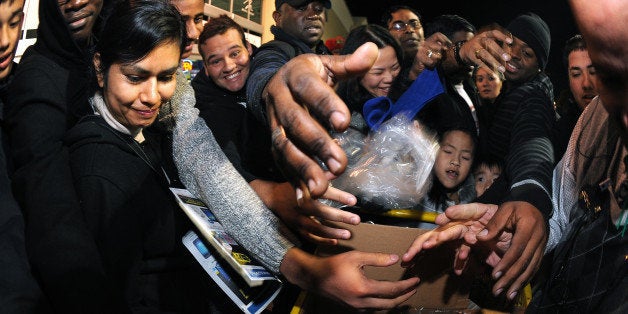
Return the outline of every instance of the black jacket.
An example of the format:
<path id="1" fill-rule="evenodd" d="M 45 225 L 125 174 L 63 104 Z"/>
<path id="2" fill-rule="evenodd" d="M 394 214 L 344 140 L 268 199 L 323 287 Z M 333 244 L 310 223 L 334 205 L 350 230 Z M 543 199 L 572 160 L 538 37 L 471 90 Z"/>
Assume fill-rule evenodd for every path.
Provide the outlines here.
<path id="1" fill-rule="evenodd" d="M 553 86 L 546 74 L 540 73 L 529 81 L 516 85 L 509 85 L 495 101 L 495 112 L 487 121 L 491 121 L 490 125 L 481 126 L 480 134 L 481 153 L 484 158 L 505 162 L 505 170 L 498 180 L 481 197 L 482 202 L 497 204 L 507 201 L 525 201 L 533 205 L 541 211 L 546 218 L 551 217 L 552 207 L 551 197 L 552 189 L 552 176 L 554 156 L 551 139 L 552 135 L 552 129 L 555 123 L 555 112 L 553 108 Z M 500 189 L 500 193 L 492 193 Z"/>
<path id="2" fill-rule="evenodd" d="M 246 97 L 244 88 L 238 92 L 232 92 L 218 86 L 203 72 L 199 72 L 191 83 L 196 95 L 196 107 L 200 110 L 199 114 L 205 121 L 225 154 L 234 166 L 247 182 L 257 179 L 270 180 L 280 182 L 285 181 L 279 170 L 275 165 L 271 151 L 271 137 L 270 132 L 266 126 L 258 121 L 247 109 Z"/>
<path id="3" fill-rule="evenodd" d="M 0 82 L 0 140 L 2 144 L 0 148 L 0 307 L 3 313 L 31 313 L 43 311 L 46 307 L 46 302 L 40 290 L 31 273 L 26 254 L 23 216 L 12 194 L 9 177 L 9 166 L 7 158 L 8 149 L 6 135 L 4 131 L 4 120 L 2 114 L 4 105 L 10 96 L 8 86 L 18 64 L 14 64 L 11 72 L 4 82 Z"/>
<path id="4" fill-rule="evenodd" d="M 208 276 L 181 243 L 181 237 L 194 226 L 176 203 L 168 188 L 168 181 L 161 168 L 161 150 L 153 148 L 159 146 L 163 138 L 147 137 L 145 143 L 139 144 L 129 135 L 114 130 L 99 116 L 87 116 L 68 132 L 64 142 L 68 147 L 72 173 L 89 237 L 97 245 L 99 265 L 104 275 L 101 284 L 110 289 L 110 302 L 121 307 L 115 312 L 154 313 L 209 313 L 212 299 L 226 298 L 211 283 Z M 90 253 L 79 251 L 74 254 L 85 254 Z M 84 312 L 92 313 L 95 307 Z"/>
<path id="5" fill-rule="evenodd" d="M 63 147 L 62 139 L 67 130 L 83 115 L 92 111 L 87 101 L 89 80 L 89 54 L 75 43 L 65 23 L 56 0 L 42 0 L 39 4 L 39 25 L 37 42 L 26 50 L 11 86 L 11 95 L 5 117 L 10 137 L 12 157 L 15 169 L 12 179 L 15 197 L 24 212 L 26 223 L 26 245 L 33 272 L 43 291 L 48 296 L 55 311 L 62 313 L 85 313 L 80 302 L 101 303 L 103 312 L 107 311 L 109 302 L 106 293 L 100 285 L 102 274 L 95 269 L 83 267 L 98 262 L 95 243 L 87 241 L 89 232 L 84 223 L 75 191 L 69 166 L 67 149 Z M 86 254 L 73 254 L 77 250 Z"/>
<path id="6" fill-rule="evenodd" d="M 441 94 L 431 101 L 418 113 L 417 118 L 426 126 L 440 134 L 447 130 L 454 128 L 462 128 L 472 131 L 476 131 L 476 124 L 471 110 L 466 101 L 462 97 L 439 69 L 439 73 L 443 85 L 445 89 L 445 93 Z M 463 86 L 473 103 L 475 108 L 480 104 L 474 89 L 468 81 L 463 81 Z"/>

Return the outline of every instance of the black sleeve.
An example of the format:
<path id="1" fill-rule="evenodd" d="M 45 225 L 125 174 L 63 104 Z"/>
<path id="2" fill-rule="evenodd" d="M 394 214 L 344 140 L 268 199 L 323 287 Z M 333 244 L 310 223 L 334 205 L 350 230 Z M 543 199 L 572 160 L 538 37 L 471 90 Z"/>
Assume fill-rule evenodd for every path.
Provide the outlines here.
<path id="1" fill-rule="evenodd" d="M 533 92 L 528 92 L 525 97 L 513 97 L 512 100 L 518 102 L 516 106 L 518 110 L 514 118 L 511 135 L 510 150 L 506 163 L 506 172 L 509 176 L 510 192 L 506 201 L 525 201 L 530 203 L 540 210 L 546 218 L 550 218 L 552 209 L 551 196 L 552 190 L 553 152 L 551 138 L 554 115 L 552 106 L 546 95 L 539 89 L 534 89 Z"/>
<path id="2" fill-rule="evenodd" d="M 23 216 L 12 194 L 6 166 L 6 156 L 3 149 L 0 149 L 0 307 L 3 313 L 40 313 L 49 311 L 48 305 L 31 272 L 26 253 Z M 0 128 L 0 139 L 4 135 Z"/>
<path id="3" fill-rule="evenodd" d="M 17 73 L 12 86 L 12 98 L 7 118 L 15 170 L 13 178 L 14 193 L 18 202 L 24 211 L 26 223 L 26 244 L 33 271 L 44 292 L 48 297 L 54 310 L 60 313 L 83 313 L 110 309 L 110 303 L 103 285 L 103 272 L 97 248 L 85 224 L 74 187 L 69 164 L 68 150 L 63 145 L 63 137 L 67 129 L 65 94 L 65 86 L 59 86 L 58 82 L 64 82 L 63 74 L 53 69 L 29 68 L 22 67 Z"/>

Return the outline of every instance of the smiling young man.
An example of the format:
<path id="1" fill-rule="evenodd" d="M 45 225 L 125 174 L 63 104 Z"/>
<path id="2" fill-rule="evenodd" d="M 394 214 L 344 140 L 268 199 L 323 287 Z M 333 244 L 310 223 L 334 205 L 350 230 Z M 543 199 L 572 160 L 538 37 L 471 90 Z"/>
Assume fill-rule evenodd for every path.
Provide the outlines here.
<path id="1" fill-rule="evenodd" d="M 505 62 L 506 87 L 496 101 L 496 111 L 482 134 L 482 154 L 505 163 L 505 175 L 499 178 L 509 178 L 507 185 L 508 192 L 496 202 L 511 201 L 523 201 L 541 211 L 547 218 L 551 212 L 551 176 L 553 165 L 553 158 L 551 140 L 551 129 L 554 123 L 553 98 L 553 86 L 549 79 L 543 72 L 549 55 L 550 41 L 550 33 L 547 25 L 538 15 L 529 14 L 516 17 L 506 28 L 513 36 L 513 44 L 504 44 L 504 49 L 512 55 L 511 61 Z M 491 188 L 484 196 L 490 195 Z"/>
<path id="2" fill-rule="evenodd" d="M 203 59 L 204 71 L 198 74 L 192 82 L 196 99 L 196 106 L 199 110 L 199 114 L 206 122 L 224 153 L 242 176 L 247 181 L 268 207 L 274 210 L 291 210 L 297 206 L 294 189 L 284 178 L 275 165 L 270 148 L 270 132 L 266 126 L 258 121 L 247 109 L 245 86 L 249 74 L 252 48 L 250 43 L 246 41 L 242 27 L 225 14 L 210 20 L 205 26 L 199 38 L 199 51 Z"/>
<path id="3" fill-rule="evenodd" d="M 495 113 L 480 126 L 482 157 L 503 162 L 505 166 L 503 173 L 495 182 L 479 199 L 483 203 L 499 204 L 499 213 L 494 220 L 509 218 L 525 220 L 526 228 L 518 228 L 518 235 L 528 237 L 522 261 L 528 261 L 528 265 L 537 266 L 547 240 L 547 222 L 552 212 L 552 172 L 554 164 L 554 157 L 551 139 L 555 118 L 553 107 L 553 87 L 549 79 L 543 72 L 548 59 L 550 46 L 550 32 L 548 26 L 539 16 L 533 14 L 519 15 L 506 27 L 513 37 L 512 44 L 503 44 L 503 49 L 511 55 L 511 59 L 504 63 L 506 81 L 504 90 L 495 101 Z M 510 287 L 507 291 L 504 283 L 508 278 L 503 271 L 503 265 L 501 264 L 492 271 L 497 283 L 492 290 L 495 295 L 503 293 L 508 299 L 513 299 L 519 287 Z"/>

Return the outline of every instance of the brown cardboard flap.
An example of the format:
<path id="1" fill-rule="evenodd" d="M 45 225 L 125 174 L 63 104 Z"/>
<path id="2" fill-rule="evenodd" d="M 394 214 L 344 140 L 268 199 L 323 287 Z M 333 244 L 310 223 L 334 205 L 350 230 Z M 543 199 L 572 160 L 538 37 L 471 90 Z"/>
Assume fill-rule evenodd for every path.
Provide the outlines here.
<path id="1" fill-rule="evenodd" d="M 402 304 L 403 312 L 415 312 L 421 309 L 466 309 L 469 304 L 469 289 L 471 285 L 472 276 L 468 275 L 456 276 L 452 269 L 455 249 L 452 244 L 431 250 L 422 252 L 416 257 L 412 266 L 407 268 L 401 266 L 399 262 L 389 267 L 365 267 L 366 276 L 373 279 L 395 281 L 417 275 L 421 280 L 416 294 Z M 356 226 L 339 223 L 327 223 L 330 225 L 350 230 L 352 234 L 352 239 L 340 241 L 338 246 L 318 246 L 317 255 L 326 256 L 353 250 L 368 252 L 392 253 L 401 256 L 411 244 L 417 236 L 428 231 L 424 229 L 400 227 L 363 223 Z M 300 313 L 349 313 L 349 309 L 332 301 L 309 293 Z M 465 275 L 474 273 L 465 271 Z"/>

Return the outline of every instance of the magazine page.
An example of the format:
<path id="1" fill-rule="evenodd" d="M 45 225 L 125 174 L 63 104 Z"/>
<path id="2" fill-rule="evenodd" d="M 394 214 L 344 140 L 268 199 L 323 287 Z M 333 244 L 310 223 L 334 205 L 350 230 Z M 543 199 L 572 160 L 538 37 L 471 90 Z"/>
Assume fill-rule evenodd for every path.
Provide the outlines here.
<path id="1" fill-rule="evenodd" d="M 247 284 L 253 287 L 263 284 L 265 280 L 278 280 L 272 273 L 267 270 L 258 262 L 252 259 L 249 253 L 227 234 L 216 218 L 206 205 L 200 200 L 194 197 L 188 190 L 182 189 L 170 188 L 180 206 L 202 234 L 205 239 L 218 253 L 245 280 Z"/>
<path id="2" fill-rule="evenodd" d="M 280 292 L 282 284 L 278 279 L 266 280 L 260 285 L 253 287 L 249 286 L 243 279 L 243 277 L 234 270 L 226 260 L 216 253 L 216 249 L 210 245 L 206 245 L 204 239 L 201 239 L 194 231 L 190 231 L 183 237 L 182 242 L 204 269 L 217 284 L 238 307 L 242 309 L 244 313 L 251 314 L 261 313 Z"/>

